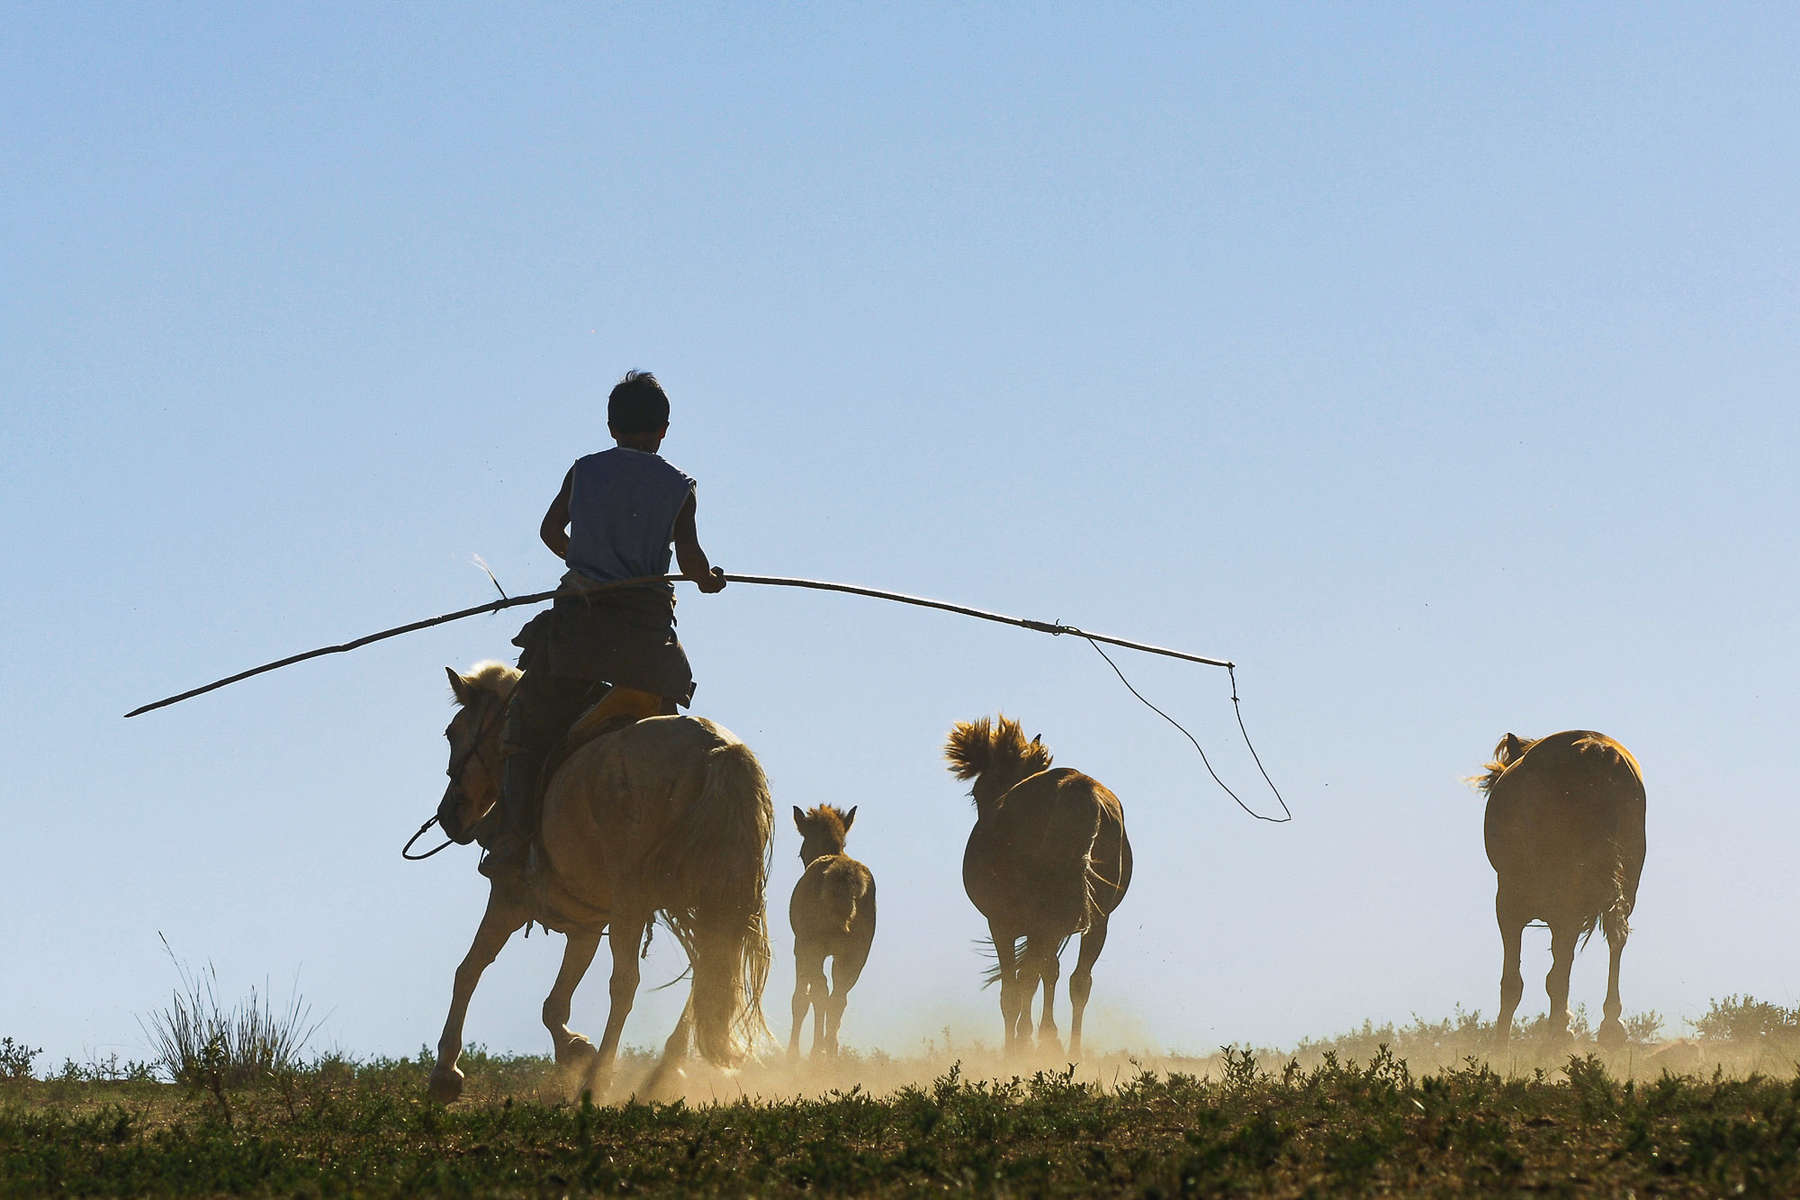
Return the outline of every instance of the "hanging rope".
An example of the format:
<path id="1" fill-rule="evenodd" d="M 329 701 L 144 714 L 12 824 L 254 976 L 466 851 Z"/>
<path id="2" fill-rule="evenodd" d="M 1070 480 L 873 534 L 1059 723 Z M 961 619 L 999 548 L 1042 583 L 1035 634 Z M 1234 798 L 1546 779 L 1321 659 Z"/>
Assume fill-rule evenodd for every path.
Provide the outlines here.
<path id="1" fill-rule="evenodd" d="M 1083 635 L 1096 652 L 1104 659 L 1132 695 L 1183 734 L 1194 746 L 1211 778 L 1242 810 L 1255 819 L 1276 824 L 1286 823 L 1292 820 L 1292 815 L 1282 795 L 1270 779 L 1244 727 L 1236 688 L 1234 667 L 1228 666 L 1232 681 L 1232 700 L 1243 739 L 1271 792 L 1281 806 L 1284 815 L 1280 817 L 1267 816 L 1251 808 L 1237 794 L 1213 769 L 1203 748 L 1188 730 L 1159 707 L 1143 696 L 1093 638 Z"/>

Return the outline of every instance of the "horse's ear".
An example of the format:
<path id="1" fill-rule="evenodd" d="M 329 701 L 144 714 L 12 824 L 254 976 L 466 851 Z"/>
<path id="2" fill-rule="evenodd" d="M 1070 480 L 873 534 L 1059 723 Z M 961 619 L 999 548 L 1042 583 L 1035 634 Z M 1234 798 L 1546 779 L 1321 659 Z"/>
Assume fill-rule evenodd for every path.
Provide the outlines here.
<path id="1" fill-rule="evenodd" d="M 792 807 L 793 818 L 797 829 L 804 834 L 806 828 L 804 812 L 796 805 Z"/>
<path id="2" fill-rule="evenodd" d="M 1504 750 L 1504 758 L 1509 762 L 1518 758 L 1523 742 L 1513 732 L 1508 732 L 1503 740 Z"/>
<path id="3" fill-rule="evenodd" d="M 1033 747 L 1041 747 L 1041 733 L 1034 735 L 1031 743 Z"/>
<path id="4" fill-rule="evenodd" d="M 446 666 L 446 671 L 455 699 L 460 704 L 467 704 L 469 697 L 469 689 L 465 680 L 453 668 Z"/>
<path id="5" fill-rule="evenodd" d="M 853 806 L 843 817 L 843 826 L 847 833 L 854 821 L 857 811 L 857 806 Z"/>

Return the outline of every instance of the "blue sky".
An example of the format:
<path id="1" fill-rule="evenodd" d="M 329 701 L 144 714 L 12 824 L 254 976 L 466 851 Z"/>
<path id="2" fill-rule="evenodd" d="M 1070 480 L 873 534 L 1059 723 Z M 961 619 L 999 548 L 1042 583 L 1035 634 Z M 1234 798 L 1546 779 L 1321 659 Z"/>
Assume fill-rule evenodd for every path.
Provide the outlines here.
<path id="1" fill-rule="evenodd" d="M 1193 1052 L 1495 1005 L 1499 959 L 1473 774 L 1501 733 L 1600 728 L 1636 752 L 1649 782 L 1649 858 L 1623 981 L 1626 1009 L 1694 1017 L 1727 992 L 1800 1003 L 1800 955 L 1787 946 L 1797 654 L 1793 379 L 1800 364 L 1800 102 L 1793 73 L 1800 19 L 1783 7 L 1183 6 L 307 6 L 10 6 L 0 53 L 0 509 L 16 579 L 1 592 L 12 865 L 2 878 L 0 1031 L 61 1056 L 146 1053 L 138 1023 L 178 982 L 157 935 L 236 991 L 296 987 L 328 1019 L 320 1040 L 359 1054 L 408 1053 L 434 1038 L 484 891 L 467 851 L 408 866 L 395 853 L 441 791 L 444 667 L 507 654 L 518 614 L 473 620 L 285 671 L 125 723 L 126 709 L 249 665 L 487 598 L 475 553 L 517 594 L 554 581 L 536 523 L 572 458 L 604 445 L 603 395 L 626 368 L 656 369 L 676 406 L 666 456 L 700 479 L 701 539 L 727 570 L 835 579 L 920 593 L 1233 658 L 1257 746 L 1297 812 L 1287 827 L 1253 824 L 1210 785 L 1186 741 L 1132 699 L 1085 645 L 862 600 L 737 588 L 680 606 L 702 711 L 740 733 L 765 761 L 779 805 L 859 804 L 851 847 L 878 875 L 883 924 L 844 1036 L 906 1054 L 947 1025 L 994 1040 L 958 866 L 971 811 L 937 756 L 951 722 L 1004 708 L 1122 796 L 1140 865 L 1096 978 L 1093 1042 Z M 470 1040 L 534 1051 L 557 946 L 537 936 L 508 948 L 470 1010 Z M 1132 681 L 1191 727 L 1233 782 L 1252 782 L 1220 673 L 1128 655 Z M 799 842 L 784 824 L 771 889 L 779 958 L 767 1008 L 781 1025 L 792 971 L 782 913 Z M 674 1018 L 670 993 L 643 997 L 626 1037 L 652 1045 Z M 1547 934 L 1527 940 L 1527 1010 L 1541 1010 Z M 1578 960 L 1573 998 L 1598 1011 L 1605 957 Z M 604 1022 L 598 978 L 576 997 L 577 1025 Z"/>

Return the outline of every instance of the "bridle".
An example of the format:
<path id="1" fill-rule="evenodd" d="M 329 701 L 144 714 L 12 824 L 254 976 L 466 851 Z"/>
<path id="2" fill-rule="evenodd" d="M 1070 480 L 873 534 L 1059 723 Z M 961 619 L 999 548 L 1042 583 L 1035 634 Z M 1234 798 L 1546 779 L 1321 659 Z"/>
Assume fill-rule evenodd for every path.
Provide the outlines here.
<path id="1" fill-rule="evenodd" d="M 460 775 L 471 759 L 494 771 L 485 754 L 485 742 L 495 723 L 504 716 L 508 704 L 495 694 L 487 693 L 494 700 L 478 723 L 474 736 L 466 747 L 454 755 L 446 769 L 446 774 L 460 792 Z M 411 853 L 412 846 L 434 825 L 441 824 L 440 815 L 435 813 L 407 840 L 402 849 L 402 857 L 410 861 L 422 861 L 455 844 L 466 844 L 450 838 L 431 850 L 418 854 Z M 474 824 L 478 825 L 489 815 L 484 813 Z M 469 832 L 473 840 L 473 825 Z"/>
<path id="2" fill-rule="evenodd" d="M 463 770 L 471 758 L 492 770 L 484 754 L 485 740 L 497 718 L 503 717 L 507 705 L 494 696 L 495 703 L 490 706 L 491 711 L 484 715 L 470 744 L 452 758 L 445 772 L 453 782 L 458 781 Z"/>

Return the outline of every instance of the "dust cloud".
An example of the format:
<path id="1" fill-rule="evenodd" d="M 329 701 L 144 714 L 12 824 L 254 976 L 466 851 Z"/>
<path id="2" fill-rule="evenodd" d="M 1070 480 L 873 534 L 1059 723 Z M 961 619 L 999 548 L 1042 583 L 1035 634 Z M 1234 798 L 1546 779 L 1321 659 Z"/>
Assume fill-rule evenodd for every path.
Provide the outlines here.
<path id="1" fill-rule="evenodd" d="M 790 1058 L 783 1047 L 767 1041 L 747 1064 L 735 1070 L 719 1069 L 691 1055 L 675 1074 L 672 1089 L 651 1097 L 641 1095 L 659 1056 L 642 1048 L 623 1052 L 608 1102 L 621 1103 L 635 1097 L 700 1105 L 818 1099 L 855 1092 L 878 1099 L 912 1088 L 929 1093 L 939 1080 L 1029 1082 L 1038 1072 L 1112 1090 L 1149 1073 L 1222 1081 L 1250 1070 L 1276 1078 L 1295 1069 L 1307 1073 L 1335 1061 L 1339 1066 L 1365 1065 L 1387 1053 L 1417 1078 L 1449 1071 L 1486 1069 L 1504 1078 L 1560 1077 L 1572 1058 L 1595 1057 L 1614 1079 L 1649 1081 L 1666 1074 L 1707 1078 L 1791 1074 L 1800 1062 L 1800 1039 L 1746 1044 L 1681 1038 L 1602 1047 L 1583 1033 L 1561 1038 L 1525 1033 L 1496 1048 L 1487 1024 L 1467 1020 L 1371 1027 L 1287 1047 L 1228 1046 L 1203 1055 L 1089 1046 L 1078 1061 L 1068 1055 L 1065 1041 L 1008 1056 L 999 1049 L 997 1030 L 965 1024 L 946 1028 L 901 1054 L 847 1043 L 839 1057 L 810 1057 L 810 1021 L 800 1056 Z M 581 1076 L 546 1064 L 529 1098 L 550 1104 L 579 1098 Z M 1109 1006 L 1104 1027 L 1113 1035 L 1146 1033 L 1148 1027 L 1117 1006 Z M 501 1100 L 502 1092 L 471 1073 L 467 1100 Z"/>

